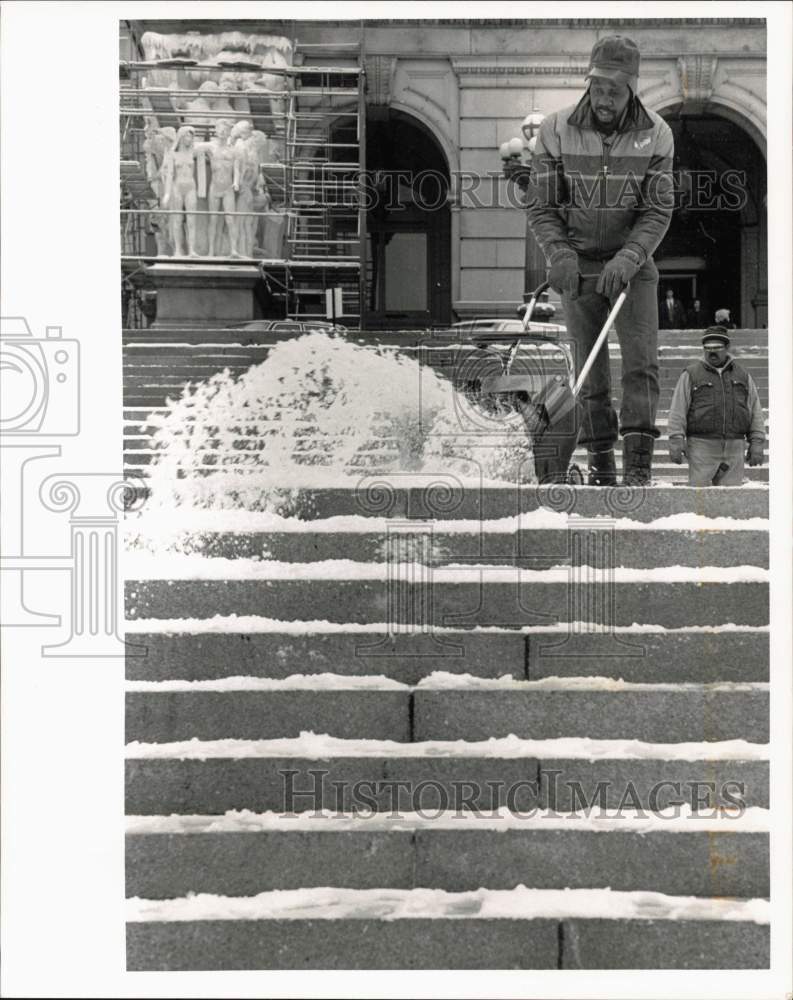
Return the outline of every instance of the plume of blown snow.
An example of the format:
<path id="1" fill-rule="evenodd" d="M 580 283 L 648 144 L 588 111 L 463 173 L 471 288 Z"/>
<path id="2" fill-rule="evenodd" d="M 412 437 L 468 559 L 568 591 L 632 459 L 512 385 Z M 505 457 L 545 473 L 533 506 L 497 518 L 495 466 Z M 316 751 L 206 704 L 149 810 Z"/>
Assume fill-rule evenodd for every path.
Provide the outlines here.
<path id="1" fill-rule="evenodd" d="M 155 457 L 150 480 L 154 505 L 249 509 L 296 513 L 300 488 L 347 484 L 365 474 L 418 472 L 511 482 L 534 480 L 528 440 L 515 413 L 506 408 L 487 417 L 486 439 L 470 400 L 464 401 L 449 381 L 392 350 L 355 344 L 343 337 L 315 332 L 275 344 L 264 361 L 236 377 L 226 370 L 199 383 L 189 383 L 167 413 L 153 417 Z"/>

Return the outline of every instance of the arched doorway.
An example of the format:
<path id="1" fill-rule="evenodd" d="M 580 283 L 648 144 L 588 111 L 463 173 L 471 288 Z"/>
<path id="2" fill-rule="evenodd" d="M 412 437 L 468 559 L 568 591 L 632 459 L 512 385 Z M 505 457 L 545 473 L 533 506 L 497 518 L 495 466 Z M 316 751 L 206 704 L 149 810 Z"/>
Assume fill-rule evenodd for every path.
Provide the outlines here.
<path id="1" fill-rule="evenodd" d="M 675 142 L 674 164 L 678 201 L 669 230 L 655 257 L 660 272 L 659 295 L 663 298 L 668 287 L 673 289 L 688 311 L 696 298 L 709 322 L 713 322 L 715 310 L 728 307 L 735 326 L 758 327 L 767 326 L 766 167 L 764 156 L 749 131 L 711 110 L 701 114 L 682 114 L 679 106 L 660 111 L 672 130 Z"/>
<path id="2" fill-rule="evenodd" d="M 423 328 L 450 324 L 451 315 L 450 209 L 448 204 L 449 168 L 442 150 L 427 128 L 415 118 L 403 112 L 387 108 L 373 107 L 368 109 L 366 128 L 366 165 L 368 181 L 366 300 L 363 325 L 372 328 Z"/>

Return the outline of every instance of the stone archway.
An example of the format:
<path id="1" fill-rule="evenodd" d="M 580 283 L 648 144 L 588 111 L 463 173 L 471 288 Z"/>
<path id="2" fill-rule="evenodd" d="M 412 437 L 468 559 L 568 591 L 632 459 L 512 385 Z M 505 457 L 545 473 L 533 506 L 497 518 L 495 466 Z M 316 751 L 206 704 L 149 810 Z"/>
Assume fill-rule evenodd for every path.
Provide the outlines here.
<path id="1" fill-rule="evenodd" d="M 434 132 L 415 115 L 395 107 L 369 108 L 367 119 L 366 169 L 374 200 L 367 212 L 367 285 L 365 325 L 374 328 L 446 326 L 451 320 L 451 216 L 448 195 L 451 178 L 448 159 Z"/>
<path id="2" fill-rule="evenodd" d="M 764 140 L 756 125 L 738 112 L 713 99 L 700 109 L 691 109 L 678 99 L 656 109 L 671 126 L 675 137 L 675 171 L 680 199 L 669 231 L 655 257 L 661 273 L 660 295 L 671 286 L 687 307 L 698 298 L 710 322 L 717 308 L 730 308 L 732 320 L 739 326 L 760 327 L 767 326 L 767 237 L 766 196 L 767 184 Z"/>

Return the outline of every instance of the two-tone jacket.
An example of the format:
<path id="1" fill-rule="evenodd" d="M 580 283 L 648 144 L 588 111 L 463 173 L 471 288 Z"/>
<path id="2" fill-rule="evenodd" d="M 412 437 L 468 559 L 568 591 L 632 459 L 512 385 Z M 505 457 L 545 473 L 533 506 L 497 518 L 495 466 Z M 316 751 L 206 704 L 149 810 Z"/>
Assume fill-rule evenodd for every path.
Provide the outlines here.
<path id="1" fill-rule="evenodd" d="M 674 192 L 672 175 L 673 137 L 670 128 L 659 115 L 644 108 L 637 97 L 632 97 L 616 129 L 610 136 L 597 131 L 588 92 L 577 105 L 548 115 L 540 127 L 532 161 L 532 172 L 526 199 L 529 225 L 548 262 L 561 250 L 572 249 L 587 259 L 606 260 L 623 248 L 634 252 L 640 265 L 653 254 L 669 227 L 674 205 Z"/>
<path id="2" fill-rule="evenodd" d="M 668 423 L 669 437 L 682 436 L 727 440 L 744 438 L 763 441 L 765 437 L 765 418 L 755 383 L 747 371 L 728 355 L 728 360 L 722 368 L 717 368 L 702 360 L 694 361 L 680 376 L 672 398 Z"/>

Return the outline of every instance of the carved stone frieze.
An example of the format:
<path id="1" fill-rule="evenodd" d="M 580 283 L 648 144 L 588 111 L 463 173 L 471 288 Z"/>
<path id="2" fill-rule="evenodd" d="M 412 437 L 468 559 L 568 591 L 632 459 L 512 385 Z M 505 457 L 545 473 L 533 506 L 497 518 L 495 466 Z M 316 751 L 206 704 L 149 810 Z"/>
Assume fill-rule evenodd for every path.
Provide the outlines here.
<path id="1" fill-rule="evenodd" d="M 713 94 L 714 80 L 718 64 L 718 57 L 713 55 L 705 55 L 698 54 L 678 57 L 677 64 L 682 100 L 682 106 L 681 110 L 685 113 L 698 113 L 707 104 Z"/>
<path id="2" fill-rule="evenodd" d="M 393 85 L 397 61 L 396 57 L 383 55 L 366 56 L 365 64 L 367 103 L 371 105 L 382 106 L 388 106 L 392 100 Z"/>

